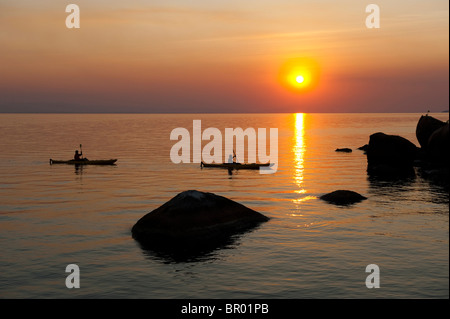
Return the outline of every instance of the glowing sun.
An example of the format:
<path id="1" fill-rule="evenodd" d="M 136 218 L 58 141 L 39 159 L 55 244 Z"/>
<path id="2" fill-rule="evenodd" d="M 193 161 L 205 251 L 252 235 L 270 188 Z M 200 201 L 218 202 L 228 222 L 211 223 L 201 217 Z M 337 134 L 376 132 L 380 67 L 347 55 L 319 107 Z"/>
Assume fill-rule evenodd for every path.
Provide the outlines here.
<path id="1" fill-rule="evenodd" d="M 291 59 L 285 62 L 280 69 L 279 76 L 279 80 L 283 86 L 287 89 L 296 93 L 302 93 L 312 91 L 317 85 L 319 81 L 320 73 L 318 64 L 315 60 L 308 58 L 294 58 L 296 59 Z"/>
<path id="2" fill-rule="evenodd" d="M 302 75 L 300 75 L 296 77 L 296 82 L 300 84 L 304 82 L 305 79 L 304 78 Z"/>

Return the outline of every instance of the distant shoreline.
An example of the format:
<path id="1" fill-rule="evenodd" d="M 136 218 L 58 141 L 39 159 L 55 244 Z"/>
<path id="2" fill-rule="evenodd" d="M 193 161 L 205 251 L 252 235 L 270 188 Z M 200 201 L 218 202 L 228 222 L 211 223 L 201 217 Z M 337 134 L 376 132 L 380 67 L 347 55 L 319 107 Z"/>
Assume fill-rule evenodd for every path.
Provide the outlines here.
<path id="1" fill-rule="evenodd" d="M 299 113 L 310 114 L 425 114 L 428 112 L 424 111 L 425 112 L 238 112 L 197 112 L 0 112 L 0 114 L 81 114 L 93 115 L 110 114 L 146 114 L 153 115 L 151 114 L 168 115 L 197 115 L 195 114 L 207 115 L 212 114 L 210 115 L 233 114 L 295 114 Z M 443 111 L 435 112 L 429 112 L 429 114 L 447 114 L 449 113 L 448 109 Z"/>

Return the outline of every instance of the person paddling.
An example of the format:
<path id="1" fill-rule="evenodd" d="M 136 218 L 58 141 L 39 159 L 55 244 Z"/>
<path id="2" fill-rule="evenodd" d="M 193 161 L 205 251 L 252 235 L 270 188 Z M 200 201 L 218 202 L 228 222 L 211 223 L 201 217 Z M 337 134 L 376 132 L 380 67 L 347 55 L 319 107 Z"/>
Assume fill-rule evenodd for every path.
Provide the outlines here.
<path id="1" fill-rule="evenodd" d="M 82 152 L 82 146 L 80 143 L 80 152 L 77 150 L 75 150 L 74 159 L 76 161 L 80 161 L 87 160 L 81 156 L 84 154 Z"/>
<path id="2" fill-rule="evenodd" d="M 74 160 L 77 161 L 81 161 L 82 159 L 82 151 L 80 154 L 77 149 L 76 151 L 75 149 Z"/>

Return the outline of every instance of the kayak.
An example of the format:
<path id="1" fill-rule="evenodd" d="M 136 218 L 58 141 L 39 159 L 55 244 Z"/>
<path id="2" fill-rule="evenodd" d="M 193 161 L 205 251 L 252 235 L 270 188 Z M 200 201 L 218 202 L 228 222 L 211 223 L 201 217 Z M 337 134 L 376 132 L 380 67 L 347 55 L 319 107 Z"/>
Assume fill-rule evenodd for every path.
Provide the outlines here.
<path id="1" fill-rule="evenodd" d="M 63 164 L 82 165 L 114 165 L 117 160 L 118 159 L 100 160 L 54 160 L 50 159 L 50 164 Z"/>
<path id="2" fill-rule="evenodd" d="M 257 163 L 249 163 L 245 164 L 241 163 L 213 163 L 209 164 L 202 162 L 201 163 L 201 167 L 212 167 L 216 168 L 237 169 L 258 169 L 261 167 L 266 167 L 270 166 L 270 163 L 261 164 Z"/>

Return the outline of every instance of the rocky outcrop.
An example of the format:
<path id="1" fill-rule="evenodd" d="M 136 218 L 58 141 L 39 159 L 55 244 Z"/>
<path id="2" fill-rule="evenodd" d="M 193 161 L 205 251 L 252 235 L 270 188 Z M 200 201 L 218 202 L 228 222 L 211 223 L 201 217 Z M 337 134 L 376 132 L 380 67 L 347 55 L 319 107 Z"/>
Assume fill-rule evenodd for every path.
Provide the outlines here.
<path id="1" fill-rule="evenodd" d="M 417 158 L 419 149 L 410 141 L 400 136 L 394 135 L 390 135 L 379 132 L 370 136 L 369 143 L 366 150 L 368 165 L 367 170 L 369 174 L 394 176 L 401 175 L 409 175 L 414 174 L 414 167 L 413 169 L 414 160 Z"/>
<path id="2" fill-rule="evenodd" d="M 389 180 L 408 179 L 416 176 L 416 172 L 421 176 L 427 179 L 435 181 L 441 184 L 448 185 L 449 181 L 448 177 L 450 169 L 449 140 L 449 123 L 437 119 L 427 114 L 420 117 L 416 127 L 416 137 L 421 147 L 416 147 L 413 143 L 402 137 L 394 135 L 389 135 L 379 132 L 371 135 L 369 143 L 359 148 L 367 155 L 367 171 L 370 180 L 378 179 L 383 180 Z"/>
<path id="3" fill-rule="evenodd" d="M 426 148 L 424 153 L 427 160 L 433 163 L 437 164 L 446 165 L 448 166 L 450 161 L 449 150 L 450 149 L 449 145 L 449 123 L 445 123 L 443 126 L 435 130 L 431 135 L 428 140 Z"/>
<path id="4" fill-rule="evenodd" d="M 193 248 L 197 249 L 201 247 L 214 245 L 233 235 L 250 229 L 262 222 L 268 221 L 269 218 L 243 205 L 219 195 L 193 190 L 189 190 L 179 194 L 161 206 L 142 217 L 132 228 L 132 237 L 148 248 L 176 250 L 183 250 Z"/>
<path id="5" fill-rule="evenodd" d="M 366 144 L 362 146 L 357 148 L 359 150 L 360 150 L 364 151 L 364 155 L 365 154 L 368 148 L 368 144 Z"/>
<path id="6" fill-rule="evenodd" d="M 356 192 L 347 190 L 338 190 L 321 196 L 320 199 L 321 199 L 330 203 L 340 205 L 348 205 L 356 203 L 364 200 L 368 198 L 363 196 Z"/>
<path id="7" fill-rule="evenodd" d="M 431 136 L 434 132 L 444 126 L 446 123 L 431 116 L 427 115 L 424 116 L 422 115 L 419 120 L 416 127 L 416 136 L 419 143 L 422 148 L 425 149 L 428 147 L 428 143 Z"/>

